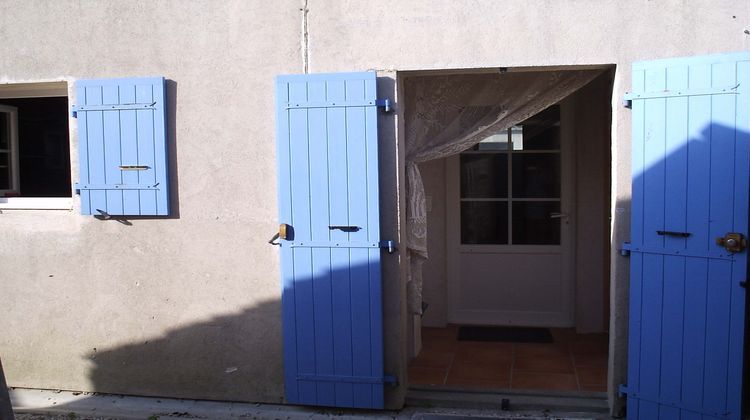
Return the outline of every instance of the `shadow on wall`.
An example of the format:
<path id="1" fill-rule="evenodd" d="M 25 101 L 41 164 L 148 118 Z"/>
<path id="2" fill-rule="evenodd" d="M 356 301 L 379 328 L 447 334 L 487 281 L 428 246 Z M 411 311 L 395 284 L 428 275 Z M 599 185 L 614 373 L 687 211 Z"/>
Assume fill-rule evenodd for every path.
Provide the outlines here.
<path id="1" fill-rule="evenodd" d="M 179 185 L 177 141 L 176 127 L 177 97 L 177 82 L 168 78 L 166 82 L 167 118 L 167 144 L 170 197 L 170 216 L 167 218 L 180 219 L 180 214 L 179 195 L 178 191 Z"/>
<path id="2" fill-rule="evenodd" d="M 675 401 L 690 407 L 697 401 L 707 410 L 733 411 L 740 397 L 746 407 L 750 399 L 750 308 L 745 304 L 745 313 L 738 313 L 736 305 L 747 301 L 747 291 L 739 287 L 734 277 L 720 274 L 731 264 L 730 260 L 712 260 L 679 255 L 633 252 L 623 264 L 632 275 L 638 270 L 639 282 L 630 274 L 630 281 L 617 286 L 614 295 L 619 301 L 616 317 L 618 336 L 615 340 L 627 345 L 615 354 L 615 366 L 625 366 L 636 357 L 640 368 L 628 367 L 628 371 L 613 371 L 613 384 L 626 383 L 629 390 L 657 400 Z M 715 244 L 715 237 L 743 227 L 746 223 L 735 218 L 734 211 L 749 203 L 735 203 L 735 197 L 747 197 L 746 193 L 735 191 L 736 178 L 749 175 L 735 168 L 745 167 L 742 156 L 747 152 L 750 134 L 724 125 L 714 123 L 687 134 L 687 141 L 674 135 L 677 130 L 687 131 L 687 127 L 661 127 L 669 136 L 666 140 L 646 137 L 644 151 L 633 145 L 633 162 L 641 156 L 643 171 L 633 177 L 633 199 L 642 202 L 618 201 L 617 208 L 628 210 L 616 220 L 629 226 L 629 236 L 633 247 L 642 246 L 669 251 L 691 250 L 697 255 L 724 251 Z M 737 345 L 744 346 L 744 394 L 719 391 L 727 389 L 727 377 L 739 372 L 728 371 L 730 358 L 743 356 L 737 352 Z M 658 415 L 657 403 L 634 399 L 628 402 L 628 408 L 639 410 L 641 416 Z M 745 325 L 745 343 L 732 342 L 730 337 L 738 333 L 738 320 Z M 613 249 L 622 249 L 622 243 L 612 243 Z M 639 330 L 628 332 L 635 324 Z M 735 267 L 745 272 L 749 267 Z M 746 180 L 736 185 L 748 185 Z"/>
<path id="3" fill-rule="evenodd" d="M 130 395 L 211 400 L 283 403 L 284 370 L 283 355 L 296 362 L 297 369 L 285 372 L 290 397 L 305 404 L 349 407 L 353 406 L 368 407 L 382 404 L 384 384 L 342 383 L 297 379 L 296 375 L 383 377 L 382 352 L 377 337 L 382 331 L 374 332 L 370 329 L 383 324 L 375 321 L 374 306 L 381 297 L 371 292 L 378 284 L 373 273 L 378 270 L 367 249 L 288 248 L 294 255 L 296 277 L 292 286 L 285 291 L 286 325 L 292 325 L 292 329 L 286 332 L 288 342 L 296 342 L 295 346 L 282 348 L 282 312 L 279 300 L 261 302 L 235 314 L 214 317 L 205 321 L 170 330 L 160 336 L 112 348 L 99 348 L 92 342 L 92 350 L 84 357 L 93 364 L 89 375 L 94 392 Z"/>
<path id="4" fill-rule="evenodd" d="M 164 335 L 139 342 L 108 349 L 92 346 L 92 350 L 86 357 L 94 365 L 89 374 L 93 391 L 106 393 L 151 396 L 218 400 L 282 402 L 281 313 L 279 301 L 267 301 L 247 308 L 237 314 L 218 316 L 205 321 L 167 331 Z"/>

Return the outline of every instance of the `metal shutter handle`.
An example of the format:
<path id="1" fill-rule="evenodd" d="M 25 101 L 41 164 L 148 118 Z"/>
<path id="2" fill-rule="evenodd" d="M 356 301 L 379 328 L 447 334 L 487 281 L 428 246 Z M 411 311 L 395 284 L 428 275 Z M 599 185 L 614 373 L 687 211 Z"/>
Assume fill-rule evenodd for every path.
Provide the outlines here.
<path id="1" fill-rule="evenodd" d="M 344 232 L 356 232 L 362 229 L 360 228 L 362 227 L 351 225 L 329 225 L 329 230 L 340 230 Z"/>
<path id="2" fill-rule="evenodd" d="M 135 171 L 146 170 L 150 169 L 150 167 L 146 165 L 119 165 L 119 169 L 122 171 Z"/>

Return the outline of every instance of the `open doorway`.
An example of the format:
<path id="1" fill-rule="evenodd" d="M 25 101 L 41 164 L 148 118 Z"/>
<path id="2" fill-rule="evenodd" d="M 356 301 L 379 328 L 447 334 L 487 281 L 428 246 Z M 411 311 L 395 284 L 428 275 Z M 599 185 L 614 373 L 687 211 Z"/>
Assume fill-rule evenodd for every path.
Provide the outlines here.
<path id="1" fill-rule="evenodd" d="M 613 68 L 607 68 L 584 86 L 506 130 L 488 137 L 460 153 L 420 164 L 426 201 L 429 258 L 422 267 L 424 313 L 413 318 L 412 358 L 409 368 L 409 382 L 412 387 L 464 388 L 490 390 L 564 391 L 605 393 L 607 389 L 609 302 L 611 104 Z M 411 77 L 404 78 L 406 92 Z"/>

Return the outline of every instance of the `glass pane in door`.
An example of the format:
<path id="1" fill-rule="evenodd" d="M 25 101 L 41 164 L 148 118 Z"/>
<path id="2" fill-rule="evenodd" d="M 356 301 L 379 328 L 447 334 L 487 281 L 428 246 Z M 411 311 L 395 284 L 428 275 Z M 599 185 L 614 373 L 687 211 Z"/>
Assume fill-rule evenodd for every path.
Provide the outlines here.
<path id="1" fill-rule="evenodd" d="M 508 157 L 507 153 L 489 153 L 485 154 L 473 153 L 461 154 L 460 174 L 461 194 L 461 198 L 506 198 L 508 191 Z"/>
<path id="2" fill-rule="evenodd" d="M 513 154 L 512 159 L 512 192 L 513 198 L 559 198 L 561 185 L 560 178 L 560 157 L 559 153 L 535 153 L 531 154 Z"/>
<path id="3" fill-rule="evenodd" d="M 534 245 L 560 245 L 560 202 L 526 201 L 518 201 L 512 203 L 512 218 L 513 244 Z"/>
<path id="4" fill-rule="evenodd" d="M 505 201 L 463 201 L 461 204 L 461 244 L 508 244 L 508 203 Z"/>
<path id="5" fill-rule="evenodd" d="M 560 150 L 560 115 L 559 106 L 553 106 L 526 120 L 523 124 L 523 147 L 518 149 L 514 143 L 514 150 Z"/>

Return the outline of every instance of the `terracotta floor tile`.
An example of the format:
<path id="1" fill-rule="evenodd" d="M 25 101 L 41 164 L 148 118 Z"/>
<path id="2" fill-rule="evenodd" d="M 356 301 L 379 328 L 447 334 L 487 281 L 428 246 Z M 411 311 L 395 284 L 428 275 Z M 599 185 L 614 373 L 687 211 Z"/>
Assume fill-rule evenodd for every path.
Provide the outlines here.
<path id="1" fill-rule="evenodd" d="M 576 367 L 576 373 L 578 377 L 580 384 L 597 385 L 606 385 L 607 375 L 607 367 L 582 367 Z"/>
<path id="2" fill-rule="evenodd" d="M 435 339 L 442 340 L 456 340 L 457 334 L 457 327 L 449 326 L 445 328 L 437 328 L 425 327 L 421 329 L 422 339 L 425 340 Z"/>
<path id="3" fill-rule="evenodd" d="M 484 349 L 501 350 L 512 351 L 514 348 L 514 343 L 504 342 L 491 342 L 469 341 L 457 341 L 458 348 L 475 349 Z"/>
<path id="4" fill-rule="evenodd" d="M 410 384 L 421 385 L 439 385 L 444 384 L 446 375 L 446 369 L 433 368 L 416 366 L 411 366 L 408 370 L 408 379 Z"/>
<path id="5" fill-rule="evenodd" d="M 514 352 L 516 359 L 529 358 L 544 357 L 565 356 L 569 354 L 568 348 L 564 344 L 556 343 L 519 343 L 515 345 Z"/>
<path id="6" fill-rule="evenodd" d="M 450 352 L 440 351 L 426 348 L 409 364 L 413 366 L 434 368 L 438 368 L 447 370 L 454 358 L 454 353 Z"/>
<path id="7" fill-rule="evenodd" d="M 596 340 L 591 341 L 576 341 L 568 343 L 570 350 L 573 354 L 608 354 L 608 342 Z"/>
<path id="8" fill-rule="evenodd" d="M 511 385 L 512 389 L 561 390 L 578 390 L 575 375 L 569 374 L 555 374 L 526 372 L 514 372 Z"/>
<path id="9" fill-rule="evenodd" d="M 573 328 L 551 328 L 555 343 L 517 343 L 456 341 L 457 326 L 447 328 L 424 328 L 422 332 L 423 350 L 409 365 L 409 382 L 416 385 L 443 385 L 462 388 L 497 389 L 572 390 L 596 392 L 606 392 L 608 334 L 576 334 Z"/>
<path id="10" fill-rule="evenodd" d="M 508 365 L 512 362 L 513 354 L 513 348 L 512 344 L 506 343 L 471 343 L 459 342 L 456 349 L 456 362 L 461 363 L 469 363 L 495 365 Z M 503 344 L 498 346 L 497 344 Z"/>
<path id="11" fill-rule="evenodd" d="M 572 361 L 568 355 L 564 355 L 562 356 L 541 356 L 530 358 L 515 359 L 513 366 L 514 372 L 523 371 L 544 373 L 575 374 Z"/>
<path id="12" fill-rule="evenodd" d="M 605 385 L 595 385 L 581 384 L 580 386 L 580 390 L 582 391 L 597 392 L 607 392 L 607 386 Z"/>
<path id="13" fill-rule="evenodd" d="M 460 363 L 454 362 L 448 373 L 448 381 L 462 381 L 466 382 L 475 380 L 504 381 L 509 379 L 511 367 L 509 363 L 505 365 L 491 365 L 467 363 Z"/>
<path id="14" fill-rule="evenodd" d="M 423 340 L 422 345 L 423 351 L 429 351 L 449 353 L 454 353 L 457 347 L 457 342 L 448 340 L 433 340 L 435 339 L 427 341 Z"/>
<path id="15" fill-rule="evenodd" d="M 550 332 L 554 339 L 555 343 L 566 343 L 575 340 L 576 334 L 574 328 L 551 328 Z"/>
<path id="16" fill-rule="evenodd" d="M 606 368 L 608 363 L 608 356 L 606 353 L 602 354 L 579 354 L 573 353 L 573 357 L 574 363 L 576 367 L 582 366 L 595 367 L 602 367 Z"/>

